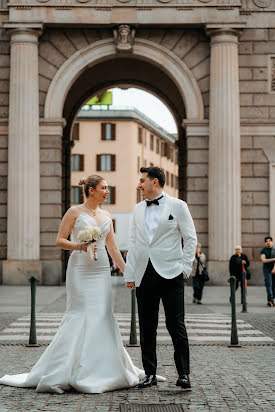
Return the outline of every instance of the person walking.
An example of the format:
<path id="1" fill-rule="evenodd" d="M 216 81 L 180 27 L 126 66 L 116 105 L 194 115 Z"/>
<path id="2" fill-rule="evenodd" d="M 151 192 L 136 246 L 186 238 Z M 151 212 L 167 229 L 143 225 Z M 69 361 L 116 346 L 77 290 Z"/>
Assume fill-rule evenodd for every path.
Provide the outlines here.
<path id="1" fill-rule="evenodd" d="M 243 288 L 242 279 L 242 274 L 244 270 L 246 273 L 250 264 L 249 260 L 246 255 L 242 253 L 242 247 L 238 244 L 235 248 L 235 254 L 231 256 L 229 264 L 229 268 L 230 276 L 235 276 L 236 280 L 236 291 L 238 288 L 240 283 L 241 287 L 241 293 L 243 293 L 242 288 Z"/>
<path id="2" fill-rule="evenodd" d="M 201 244 L 198 243 L 196 249 L 195 259 L 193 263 L 193 279 L 192 277 L 193 285 L 193 303 L 201 304 L 202 295 L 205 282 L 204 276 L 203 273 L 205 268 L 206 270 L 206 258 L 205 254 L 201 253 Z"/>
<path id="3" fill-rule="evenodd" d="M 157 167 L 140 168 L 141 175 L 138 186 L 145 200 L 135 205 L 130 231 L 130 240 L 126 266 L 124 274 L 126 285 L 129 289 L 136 289 L 140 330 L 140 340 L 142 355 L 142 361 L 146 376 L 144 380 L 139 384 L 139 388 L 146 388 L 157 384 L 156 371 L 157 367 L 156 340 L 160 299 L 162 299 L 166 320 L 166 325 L 174 345 L 174 357 L 178 375 L 176 385 L 186 389 L 191 387 L 189 376 L 190 371 L 189 358 L 189 347 L 188 338 L 184 322 L 184 279 L 191 275 L 197 240 L 194 224 L 187 205 L 184 201 L 170 196 L 162 191 L 165 184 L 165 176 L 163 170 Z M 184 248 L 182 248 L 182 238 L 184 242 Z"/>
<path id="4" fill-rule="evenodd" d="M 271 236 L 265 236 L 265 247 L 261 249 L 261 260 L 263 263 L 263 269 L 264 279 L 267 295 L 267 306 L 271 307 L 275 306 L 274 302 L 275 294 L 275 275 L 272 273 L 274 268 L 275 256 L 275 250 L 273 246 L 273 240 Z"/>

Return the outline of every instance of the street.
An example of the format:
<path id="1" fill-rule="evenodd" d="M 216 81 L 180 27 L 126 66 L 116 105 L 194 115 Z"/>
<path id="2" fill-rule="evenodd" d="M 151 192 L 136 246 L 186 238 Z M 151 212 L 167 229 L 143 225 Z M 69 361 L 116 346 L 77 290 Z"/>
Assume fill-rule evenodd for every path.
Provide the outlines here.
<path id="1" fill-rule="evenodd" d="M 30 411 L 66 411 L 112 412 L 120 410 L 120 404 L 174 404 L 182 405 L 184 411 L 275 411 L 275 388 L 274 377 L 275 355 L 274 347 L 275 335 L 274 308 L 266 307 L 265 287 L 248 287 L 248 313 L 241 313 L 240 294 L 238 289 L 237 300 L 238 337 L 242 348 L 227 348 L 230 341 L 230 320 L 229 287 L 213 287 L 205 287 L 202 305 L 192 304 L 192 287 L 185 287 L 186 324 L 189 336 L 191 357 L 191 375 L 192 391 L 184 391 L 175 386 L 177 376 L 173 360 L 173 347 L 165 327 L 163 309 L 160 314 L 158 334 L 158 374 L 165 376 L 168 381 L 159 383 L 157 387 L 141 390 L 135 388 L 96 395 L 83 394 L 72 391 L 62 395 L 38 393 L 33 389 L 28 389 L 0 386 L 0 412 L 11 411 L 17 412 Z M 41 346 L 37 348 L 28 348 L 24 345 L 28 342 L 30 289 L 26 287 L 16 287 L 0 286 L 0 375 L 27 372 L 38 359 L 55 332 L 65 309 L 66 299 L 65 287 L 37 287 L 37 338 Z M 113 277 L 113 307 L 125 343 L 129 341 L 130 319 L 130 294 L 124 286 L 121 277 Z M 128 347 L 127 349 L 135 364 L 141 366 L 140 348 Z"/>

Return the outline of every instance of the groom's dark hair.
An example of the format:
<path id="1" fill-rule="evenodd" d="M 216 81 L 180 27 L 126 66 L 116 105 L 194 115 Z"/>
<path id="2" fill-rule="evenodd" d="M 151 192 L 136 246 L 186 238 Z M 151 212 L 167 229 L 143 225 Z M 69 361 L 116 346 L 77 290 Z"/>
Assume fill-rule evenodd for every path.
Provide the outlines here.
<path id="1" fill-rule="evenodd" d="M 141 167 L 140 170 L 141 173 L 147 173 L 149 178 L 152 180 L 155 178 L 157 178 L 161 187 L 164 187 L 165 183 L 165 175 L 163 169 L 160 169 L 162 168 L 151 166 L 153 167 Z"/>

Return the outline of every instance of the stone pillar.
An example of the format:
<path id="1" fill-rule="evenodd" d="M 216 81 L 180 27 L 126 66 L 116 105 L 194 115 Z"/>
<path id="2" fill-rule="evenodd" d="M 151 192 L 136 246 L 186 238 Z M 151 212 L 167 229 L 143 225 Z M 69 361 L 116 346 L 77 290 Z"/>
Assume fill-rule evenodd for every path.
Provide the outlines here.
<path id="1" fill-rule="evenodd" d="M 228 260 L 233 253 L 235 245 L 241 243 L 241 184 L 240 161 L 240 115 L 238 53 L 238 30 L 223 28 L 207 30 L 211 40 L 210 85 L 210 107 L 209 130 L 209 220 L 209 257 L 212 276 L 222 279 L 222 283 L 227 280 L 228 270 Z"/>
<path id="2" fill-rule="evenodd" d="M 29 274 L 40 276 L 41 272 L 40 253 L 40 169 L 39 142 L 39 97 L 38 74 L 38 37 L 42 31 L 29 28 L 16 28 L 10 30 L 11 37 L 10 78 L 9 123 L 8 168 L 8 259 L 3 265 L 3 284 L 28 284 Z"/>

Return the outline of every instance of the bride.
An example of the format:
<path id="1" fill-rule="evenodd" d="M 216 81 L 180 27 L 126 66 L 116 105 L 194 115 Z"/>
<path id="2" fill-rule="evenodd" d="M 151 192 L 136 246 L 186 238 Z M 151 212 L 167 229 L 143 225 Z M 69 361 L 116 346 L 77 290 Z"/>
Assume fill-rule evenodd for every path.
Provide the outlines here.
<path id="1" fill-rule="evenodd" d="M 66 278 L 67 302 L 67 308 L 62 321 L 56 334 L 52 341 L 30 372 L 13 376 L 6 375 L 0 379 L 0 384 L 21 387 L 36 387 L 37 392 L 52 392 L 61 393 L 72 388 L 80 392 L 89 393 L 97 393 L 135 386 L 145 376 L 143 371 L 135 367 L 123 346 L 118 326 L 112 312 L 110 267 L 108 258 L 105 248 L 105 243 L 109 253 L 123 273 L 125 264 L 116 245 L 112 221 L 109 213 L 99 208 L 99 204 L 106 202 L 109 193 L 106 181 L 98 175 L 91 175 L 87 179 L 81 180 L 79 184 L 84 186 L 85 200 L 83 204 L 71 207 L 66 213 L 62 220 L 56 243 L 59 248 L 72 251 L 69 259 Z M 89 261 L 87 250 L 88 245 L 79 243 L 77 237 L 80 230 L 87 226 L 98 226 L 101 230 L 101 236 L 97 241 L 97 260 Z M 71 233 L 71 240 L 67 240 Z"/>

